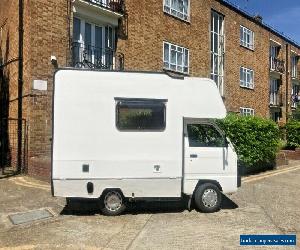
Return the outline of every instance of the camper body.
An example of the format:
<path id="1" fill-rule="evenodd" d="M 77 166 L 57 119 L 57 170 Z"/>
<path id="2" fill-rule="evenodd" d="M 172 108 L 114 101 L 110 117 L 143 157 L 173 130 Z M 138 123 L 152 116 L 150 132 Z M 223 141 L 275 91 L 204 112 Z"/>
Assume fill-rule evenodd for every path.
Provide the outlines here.
<path id="1" fill-rule="evenodd" d="M 139 199 L 168 198 L 195 197 L 196 205 L 203 211 L 209 212 L 219 209 L 221 196 L 219 192 L 230 193 L 237 191 L 237 156 L 232 145 L 214 122 L 215 119 L 220 119 L 226 117 L 226 110 L 215 83 L 208 79 L 193 78 L 175 79 L 163 73 L 114 72 L 62 69 L 56 72 L 54 79 L 53 111 L 52 190 L 54 196 L 73 198 L 85 198 L 100 199 L 105 214 L 114 215 L 124 211 L 125 201 Z"/>

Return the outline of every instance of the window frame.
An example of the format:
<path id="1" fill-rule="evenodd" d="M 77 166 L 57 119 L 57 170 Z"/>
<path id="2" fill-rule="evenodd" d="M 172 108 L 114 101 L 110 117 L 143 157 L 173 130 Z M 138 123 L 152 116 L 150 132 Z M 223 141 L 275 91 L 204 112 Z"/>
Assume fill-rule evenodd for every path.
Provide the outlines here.
<path id="1" fill-rule="evenodd" d="M 186 22 L 190 22 L 190 10 L 191 0 L 187 0 L 188 5 L 187 8 L 187 13 L 182 12 L 179 10 L 172 7 L 172 1 L 177 1 L 177 2 L 181 1 L 183 2 L 185 0 L 163 0 L 163 12 L 174 17 Z M 182 6 L 184 6 L 183 3 Z M 169 1 L 169 5 L 168 3 Z M 186 19 L 185 17 L 186 15 Z"/>
<path id="2" fill-rule="evenodd" d="M 292 53 L 291 60 L 291 76 L 294 80 L 295 79 L 299 77 L 298 74 L 298 68 L 299 56 L 295 54 Z"/>
<path id="3" fill-rule="evenodd" d="M 280 99 L 279 101 L 280 95 L 279 97 L 280 91 L 280 83 L 279 79 L 274 78 L 270 78 L 270 93 L 269 104 L 272 105 L 276 106 L 279 105 Z"/>
<path id="4" fill-rule="evenodd" d="M 226 147 L 226 136 L 224 132 L 224 131 L 221 130 L 216 124 L 208 122 L 201 122 L 195 121 L 197 122 L 190 122 L 185 125 L 187 142 L 188 142 L 188 147 L 191 148 L 222 148 Z M 219 134 L 222 139 L 223 146 L 191 146 L 190 143 L 190 137 L 188 131 L 188 126 L 190 125 L 204 125 L 213 127 L 218 134 Z"/>
<path id="5" fill-rule="evenodd" d="M 276 69 L 276 65 L 275 60 L 278 59 L 279 54 L 281 49 L 281 45 L 272 43 L 270 46 L 270 69 L 271 71 L 275 71 Z"/>
<path id="6" fill-rule="evenodd" d="M 291 95 L 292 97 L 300 94 L 300 84 L 293 82 L 292 81 Z M 292 100 L 291 104 L 291 108 L 295 109 L 296 108 L 298 107 L 299 103 L 298 103 L 293 100 Z M 298 93 L 295 93 L 296 92 Z"/>
<path id="7" fill-rule="evenodd" d="M 171 71 L 182 74 L 188 75 L 189 73 L 189 62 L 190 56 L 189 49 L 185 47 L 178 45 L 165 41 L 163 41 L 163 68 L 166 70 Z M 176 60 L 175 64 L 173 63 L 172 62 L 172 47 L 175 47 L 176 57 L 175 61 Z M 180 53 L 179 49 L 180 50 L 182 51 L 182 64 L 178 64 L 178 53 Z M 169 61 L 165 60 L 166 53 L 165 52 L 165 45 L 169 46 L 168 47 L 168 60 Z M 178 70 L 178 66 L 182 68 L 182 70 Z M 185 73 L 185 68 L 187 68 L 187 70 Z M 187 63 L 186 60 L 186 54 L 187 56 Z M 176 68 L 175 69 L 171 67 L 173 66 Z M 165 65 L 168 64 L 168 67 Z M 187 51 L 187 55 L 186 53 Z"/>
<path id="8" fill-rule="evenodd" d="M 245 116 L 254 116 L 255 114 L 255 110 L 252 108 L 244 107 L 240 107 L 240 115 Z"/>
<path id="9" fill-rule="evenodd" d="M 118 131 L 123 132 L 161 132 L 165 131 L 167 122 L 166 120 L 167 116 L 166 111 L 167 113 L 167 99 L 158 99 L 138 98 L 120 98 L 116 97 L 115 100 L 115 125 Z M 164 119 L 162 128 L 156 129 L 142 129 L 136 128 L 138 129 L 134 129 L 128 128 L 130 129 L 125 128 L 125 129 L 120 127 L 119 124 L 119 111 L 118 107 L 119 107 L 121 102 L 128 103 L 138 103 L 142 104 L 143 103 L 147 103 L 147 105 L 154 104 L 163 104 Z"/>
<path id="10" fill-rule="evenodd" d="M 251 50 L 254 51 L 255 47 L 255 32 L 250 29 L 242 25 L 240 25 L 240 44 L 241 46 Z M 249 35 L 249 41 L 247 41 L 248 37 Z"/>
<path id="11" fill-rule="evenodd" d="M 86 59 L 90 62 L 94 63 L 98 60 L 100 60 L 106 64 L 112 65 L 114 64 L 114 60 L 111 56 L 115 50 L 116 32 L 115 28 L 108 24 L 98 23 L 98 24 L 82 17 L 74 16 L 73 19 L 73 23 L 72 44 L 77 44 L 76 55 L 74 54 L 76 59 L 74 60 L 77 61 L 82 62 L 84 58 L 84 52 L 85 50 L 89 51 Z M 74 23 L 78 21 L 79 26 L 77 27 L 79 32 L 76 40 L 74 36 L 75 36 Z M 100 38 L 98 41 L 96 33 L 101 30 L 101 36 L 98 37 Z M 87 40 L 87 27 L 91 28 L 89 31 L 90 33 Z M 98 47 L 100 43 L 101 47 Z"/>
<path id="12" fill-rule="evenodd" d="M 90 25 L 91 29 L 91 43 L 90 45 L 94 47 L 98 47 L 96 45 L 96 28 L 101 28 L 101 39 L 102 49 L 108 48 L 114 50 L 115 48 L 115 38 L 116 32 L 113 26 L 109 25 L 110 24 L 96 23 L 91 21 L 74 15 L 73 19 L 73 23 L 76 18 L 79 22 L 79 39 L 74 39 L 74 26 L 73 29 L 72 38 L 72 42 L 76 42 L 81 43 L 86 46 L 86 36 L 85 38 L 86 32 L 86 25 Z M 110 34 L 105 33 L 110 31 L 111 33 L 111 37 L 106 37 Z"/>
<path id="13" fill-rule="evenodd" d="M 216 84 L 222 97 L 224 96 L 224 63 L 226 42 L 225 37 L 225 16 L 217 11 L 211 9 L 210 32 L 210 78 L 215 81 Z M 216 24 L 214 20 L 217 20 L 217 27 L 213 26 Z M 215 41 L 218 41 L 216 46 Z M 217 19 L 214 18 L 217 17 Z"/>
<path id="14" fill-rule="evenodd" d="M 244 88 L 251 89 L 253 90 L 255 86 L 255 77 L 254 70 L 241 66 L 240 69 L 240 87 Z M 253 80 L 251 81 L 253 82 L 249 82 L 247 81 L 248 77 Z M 243 78 L 242 76 L 243 74 Z"/>
<path id="15" fill-rule="evenodd" d="M 270 118 L 275 122 L 278 123 L 282 117 L 282 115 L 281 111 L 274 111 L 272 112 L 271 110 L 270 114 Z"/>

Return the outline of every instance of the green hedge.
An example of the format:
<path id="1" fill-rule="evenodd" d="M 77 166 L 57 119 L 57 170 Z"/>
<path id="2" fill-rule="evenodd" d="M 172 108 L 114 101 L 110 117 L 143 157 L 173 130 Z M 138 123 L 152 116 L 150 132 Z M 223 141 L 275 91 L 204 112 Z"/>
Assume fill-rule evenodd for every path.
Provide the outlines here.
<path id="1" fill-rule="evenodd" d="M 298 121 L 299 123 L 300 121 L 300 105 L 298 105 L 296 109 L 296 110 L 293 111 L 292 114 L 291 118 L 294 120 Z"/>
<path id="2" fill-rule="evenodd" d="M 234 145 L 238 155 L 241 164 L 247 167 L 262 167 L 268 165 L 273 164 L 278 150 L 280 136 L 279 129 L 276 123 L 270 120 L 257 117 L 247 116 L 241 116 L 230 114 L 225 119 L 218 122 L 225 132 L 227 136 L 231 141 Z"/>
<path id="3" fill-rule="evenodd" d="M 286 125 L 286 133 L 287 145 L 288 147 L 295 148 L 300 147 L 300 122 L 295 120 L 290 120 Z"/>

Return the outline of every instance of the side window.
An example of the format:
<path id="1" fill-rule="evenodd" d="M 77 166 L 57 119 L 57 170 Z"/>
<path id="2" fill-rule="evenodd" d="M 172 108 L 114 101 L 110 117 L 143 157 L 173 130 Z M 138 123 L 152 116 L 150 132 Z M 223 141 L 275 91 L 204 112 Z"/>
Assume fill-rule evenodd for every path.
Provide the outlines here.
<path id="1" fill-rule="evenodd" d="M 190 147 L 225 147 L 225 141 L 224 137 L 220 134 L 214 126 L 207 124 L 188 124 L 187 127 L 188 136 L 189 144 Z"/>
<path id="2" fill-rule="evenodd" d="M 132 131 L 160 131 L 165 129 L 166 125 L 166 107 L 164 102 L 151 100 L 143 101 L 136 100 L 132 101 L 128 100 L 118 101 L 116 108 L 116 125 L 119 130 Z"/>

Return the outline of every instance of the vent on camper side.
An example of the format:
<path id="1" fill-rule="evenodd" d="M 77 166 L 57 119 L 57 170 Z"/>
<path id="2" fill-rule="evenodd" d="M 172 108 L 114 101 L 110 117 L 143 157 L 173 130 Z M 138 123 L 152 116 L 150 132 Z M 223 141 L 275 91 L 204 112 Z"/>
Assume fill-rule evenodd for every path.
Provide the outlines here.
<path id="1" fill-rule="evenodd" d="M 87 164 L 83 164 L 82 167 L 82 172 L 89 172 L 89 165 Z"/>

